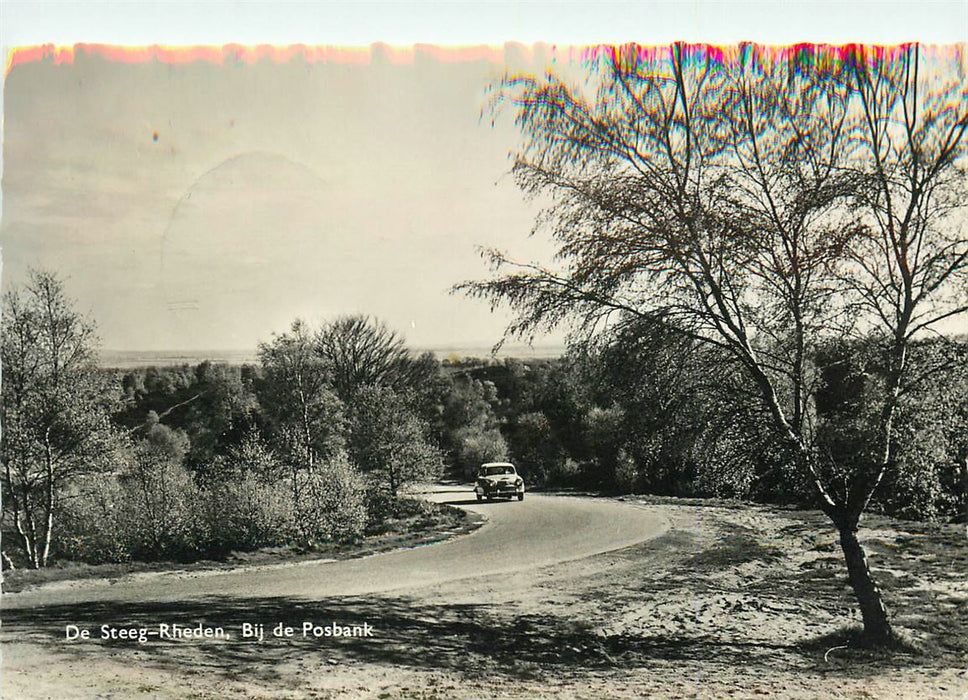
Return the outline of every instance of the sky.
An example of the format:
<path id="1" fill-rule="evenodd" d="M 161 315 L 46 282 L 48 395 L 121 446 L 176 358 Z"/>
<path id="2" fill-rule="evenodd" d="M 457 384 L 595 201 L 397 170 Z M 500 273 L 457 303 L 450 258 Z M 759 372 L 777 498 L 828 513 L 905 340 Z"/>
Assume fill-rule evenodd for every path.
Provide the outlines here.
<path id="1" fill-rule="evenodd" d="M 69 279 L 69 293 L 90 305 L 107 349 L 203 349 L 252 347 L 299 316 L 315 323 L 349 312 L 378 316 L 419 347 L 494 343 L 504 325 L 485 306 L 447 293 L 453 284 L 488 274 L 476 246 L 512 248 L 527 260 L 545 256 L 551 248 L 528 236 L 536 209 L 523 200 L 509 175 L 508 152 L 517 140 L 510 124 L 495 128 L 480 118 L 487 84 L 501 76 L 501 66 L 488 60 L 441 61 L 418 49 L 398 63 L 385 50 L 375 49 L 358 65 L 339 52 L 330 60 L 215 64 L 205 61 L 170 66 L 158 61 L 131 65 L 79 50 L 70 66 L 41 61 L 13 67 L 5 85 L 4 282 L 17 285 L 29 265 L 53 268 Z"/>
<path id="2" fill-rule="evenodd" d="M 301 317 L 315 324 L 345 313 L 366 313 L 384 320 L 416 347 L 488 347 L 500 338 L 509 315 L 449 292 L 451 285 L 490 274 L 478 247 L 496 247 L 523 261 L 547 261 L 552 249 L 545 240 L 529 236 L 539 205 L 524 199 L 508 173 L 518 137 L 510 119 L 481 118 L 487 87 L 508 70 L 532 70 L 568 60 L 566 46 L 601 41 L 660 43 L 682 38 L 724 43 L 747 39 L 778 43 L 797 41 L 965 41 L 968 36 L 968 3 L 787 3 L 784 15 L 764 3 L 682 2 L 580 4 L 574 3 L 282 3 L 273 10 L 263 3 L 7 3 L 0 4 L 0 44 L 5 54 L 14 46 L 86 42 L 133 46 L 303 44 L 334 47 L 307 58 L 249 60 L 251 51 L 213 61 L 128 61 L 107 49 L 77 48 L 68 63 L 49 58 L 9 67 L 3 89 L 2 251 L 4 288 L 21 284 L 29 267 L 51 268 L 67 279 L 68 292 L 97 323 L 103 347 L 118 350 L 248 349 Z M 560 333 L 538 341 L 559 343 Z"/>

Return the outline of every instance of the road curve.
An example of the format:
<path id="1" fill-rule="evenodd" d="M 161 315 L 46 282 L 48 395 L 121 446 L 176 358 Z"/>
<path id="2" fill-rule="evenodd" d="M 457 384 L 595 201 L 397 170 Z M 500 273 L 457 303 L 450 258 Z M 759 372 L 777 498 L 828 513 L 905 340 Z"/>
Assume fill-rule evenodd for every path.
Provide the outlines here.
<path id="1" fill-rule="evenodd" d="M 483 514 L 488 521 L 474 533 L 438 543 L 342 561 L 318 561 L 221 571 L 136 575 L 116 581 L 73 582 L 68 585 L 54 585 L 3 596 L 2 604 L 5 609 L 93 601 L 169 601 L 213 596 L 254 597 L 287 596 L 314 599 L 427 587 L 449 581 L 529 569 L 577 559 L 639 543 L 665 532 L 668 523 L 643 507 L 604 499 L 528 494 L 524 501 L 477 502 L 468 487 L 435 487 L 425 497 Z"/>

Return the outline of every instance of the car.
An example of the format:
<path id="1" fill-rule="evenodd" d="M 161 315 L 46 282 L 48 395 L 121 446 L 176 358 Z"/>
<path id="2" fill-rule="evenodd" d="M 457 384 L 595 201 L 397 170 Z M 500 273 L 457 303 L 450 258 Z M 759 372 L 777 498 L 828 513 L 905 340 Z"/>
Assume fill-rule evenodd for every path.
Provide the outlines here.
<path id="1" fill-rule="evenodd" d="M 489 462 L 481 465 L 477 475 L 476 485 L 474 490 L 478 501 L 500 497 L 506 497 L 510 499 L 516 498 L 520 501 L 524 501 L 525 488 L 523 479 L 519 476 L 514 465 L 507 462 Z"/>

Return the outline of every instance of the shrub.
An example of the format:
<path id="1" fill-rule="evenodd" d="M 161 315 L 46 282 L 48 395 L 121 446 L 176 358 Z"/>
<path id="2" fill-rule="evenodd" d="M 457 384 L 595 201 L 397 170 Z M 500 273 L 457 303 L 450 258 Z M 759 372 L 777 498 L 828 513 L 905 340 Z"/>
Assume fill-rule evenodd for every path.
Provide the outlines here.
<path id="1" fill-rule="evenodd" d="M 379 535 L 399 528 L 401 521 L 415 520 L 425 524 L 433 522 L 439 507 L 432 503 L 418 498 L 394 498 L 382 489 L 370 489 L 367 498 L 367 514 L 366 535 Z"/>
<path id="2" fill-rule="evenodd" d="M 247 551 L 264 547 L 284 544 L 291 539 L 296 527 L 290 484 L 284 480 L 265 482 L 252 473 L 236 475 L 232 480 L 211 484 L 201 492 L 199 531 L 196 537 L 199 550 L 206 553 L 219 555 L 234 551 Z"/>
<path id="3" fill-rule="evenodd" d="M 128 508 L 129 502 L 126 491 L 115 477 L 100 477 L 79 482 L 73 492 L 65 498 L 62 523 L 53 543 L 53 549 L 57 556 L 89 563 L 119 563 L 131 560 L 131 514 Z"/>
<path id="4" fill-rule="evenodd" d="M 193 511 L 198 501 L 198 491 L 184 467 L 149 451 L 139 449 L 130 471 L 118 476 L 104 476 L 79 483 L 74 493 L 65 499 L 63 528 L 55 543 L 55 550 L 59 556 L 91 563 L 121 562 L 133 559 L 148 561 L 169 558 L 184 560 L 192 558 L 196 548 L 197 525 Z"/>
<path id="5" fill-rule="evenodd" d="M 365 386 L 356 391 L 350 412 L 350 432 L 347 444 L 354 463 L 393 496 L 397 496 L 400 488 L 408 484 L 438 478 L 443 471 L 443 456 L 440 450 L 429 438 L 429 426 L 414 410 L 407 397 L 384 386 Z"/>
<path id="6" fill-rule="evenodd" d="M 638 469 L 634 460 L 623 448 L 618 453 L 616 462 L 615 477 L 616 486 L 624 493 L 635 493 L 638 480 Z"/>
<path id="7" fill-rule="evenodd" d="M 473 478 L 482 463 L 504 461 L 508 459 L 508 446 L 500 431 L 496 428 L 483 428 L 476 425 L 472 425 L 456 430 L 453 438 L 457 444 L 456 459 L 460 474 L 466 478 Z"/>
<path id="8" fill-rule="evenodd" d="M 193 551 L 197 549 L 195 538 L 197 531 L 194 511 L 199 499 L 199 493 L 190 474 L 181 464 L 148 451 L 139 449 L 132 470 L 121 480 L 125 492 L 124 507 L 128 515 L 124 518 L 126 535 L 133 556 L 138 559 L 151 560 L 170 558 L 181 560 L 192 557 Z"/>
<path id="9" fill-rule="evenodd" d="M 511 451 L 519 472 L 529 484 L 542 485 L 549 483 L 549 476 L 556 471 L 565 458 L 564 449 L 556 439 L 547 416 L 541 412 L 532 412 L 520 415 L 510 431 L 510 441 Z"/>
<path id="10" fill-rule="evenodd" d="M 344 455 L 338 455 L 329 462 L 318 466 L 312 473 L 298 473 L 295 491 L 299 495 L 295 505 L 295 513 L 299 529 L 299 534 L 304 544 L 311 546 L 326 541 L 344 541 L 356 539 L 364 532 L 367 517 L 366 500 L 367 484 L 364 478 Z"/>
<path id="11" fill-rule="evenodd" d="M 579 482 L 581 473 L 581 468 L 578 462 L 570 458 L 566 458 L 562 461 L 552 463 L 546 475 L 546 480 L 548 484 L 563 486 L 576 486 Z"/>

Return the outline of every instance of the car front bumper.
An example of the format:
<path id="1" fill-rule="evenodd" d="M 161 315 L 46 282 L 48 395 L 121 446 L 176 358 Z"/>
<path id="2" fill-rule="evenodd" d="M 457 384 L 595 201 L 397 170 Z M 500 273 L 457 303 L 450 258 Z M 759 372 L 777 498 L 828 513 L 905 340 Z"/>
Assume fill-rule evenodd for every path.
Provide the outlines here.
<path id="1" fill-rule="evenodd" d="M 474 490 L 476 494 L 483 496 L 514 496 L 524 493 L 524 488 L 523 484 L 518 486 L 510 485 L 499 485 L 486 488 L 478 484 Z"/>

